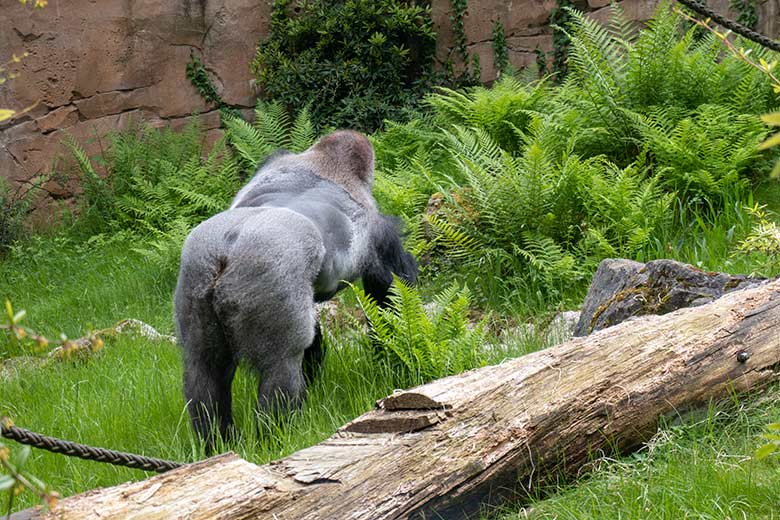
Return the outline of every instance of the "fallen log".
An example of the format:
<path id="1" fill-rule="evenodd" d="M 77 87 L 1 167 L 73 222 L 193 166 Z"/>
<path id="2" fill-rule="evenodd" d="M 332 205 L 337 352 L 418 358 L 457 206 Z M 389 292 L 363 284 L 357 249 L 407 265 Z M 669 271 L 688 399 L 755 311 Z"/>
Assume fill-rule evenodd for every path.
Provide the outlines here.
<path id="1" fill-rule="evenodd" d="M 55 512 L 42 517 L 54 519 L 117 518 L 268 519 L 339 519 L 461 518 L 476 514 L 483 504 L 496 502 L 519 489 L 533 490 L 554 472 L 574 472 L 591 459 L 594 452 L 631 449 L 655 433 L 658 417 L 778 379 L 780 368 L 780 282 L 771 282 L 756 288 L 730 293 L 712 303 L 663 315 L 638 318 L 549 349 L 394 394 L 380 401 L 377 408 L 349 423 L 327 441 L 260 467 L 229 453 L 141 481 L 88 492 L 62 500 Z"/>

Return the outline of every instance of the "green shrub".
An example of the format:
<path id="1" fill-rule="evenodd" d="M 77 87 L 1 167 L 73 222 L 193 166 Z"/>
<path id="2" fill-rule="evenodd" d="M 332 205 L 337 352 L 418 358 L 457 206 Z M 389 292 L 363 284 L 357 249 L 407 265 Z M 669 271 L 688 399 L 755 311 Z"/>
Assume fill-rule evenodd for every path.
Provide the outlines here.
<path id="1" fill-rule="evenodd" d="M 204 146 L 201 128 L 193 123 L 180 132 L 137 126 L 109 136 L 107 149 L 98 157 L 90 158 L 74 139 L 64 141 L 78 164 L 83 192 L 81 197 L 82 217 L 78 226 L 83 233 L 90 235 L 109 233 L 113 235 L 121 231 L 144 237 L 143 245 L 134 250 L 146 256 L 164 270 L 173 270 L 177 266 L 181 245 L 192 227 L 216 213 L 225 209 L 241 185 L 241 165 L 221 139 L 208 152 Z M 105 175 L 98 174 L 98 165 L 106 171 Z"/>
<path id="2" fill-rule="evenodd" d="M 584 155 L 604 154 L 621 164 L 631 163 L 642 148 L 641 141 L 647 137 L 646 123 L 657 124 L 659 114 L 667 130 L 674 127 L 684 119 L 696 116 L 703 105 L 711 105 L 703 125 L 723 128 L 731 126 L 743 131 L 747 135 L 731 135 L 731 145 L 748 145 L 762 133 L 759 124 L 745 124 L 744 118 L 754 119 L 777 102 L 772 93 L 771 83 L 760 72 L 732 55 L 723 55 L 718 39 L 712 35 L 695 38 L 697 27 L 684 31 L 684 21 L 663 2 L 646 28 L 641 31 L 635 41 L 625 35 L 631 33 L 619 7 L 613 7 L 612 24 L 605 28 L 576 10 L 570 10 L 572 18 L 568 28 L 571 44 L 569 56 L 569 75 L 561 94 L 565 101 L 556 114 L 575 122 L 574 132 L 592 135 L 578 141 L 577 150 Z M 759 56 L 768 58 L 769 52 L 748 42 L 739 42 Z M 705 156 L 711 151 L 704 148 L 692 152 Z M 736 170 L 749 166 L 749 160 L 738 165 Z M 682 146 L 697 146 L 701 143 L 687 143 Z M 734 169 L 733 165 L 726 165 L 725 171 Z"/>
<path id="3" fill-rule="evenodd" d="M 277 102 L 268 103 L 260 101 L 256 105 L 254 122 L 250 123 L 240 118 L 227 116 L 223 118 L 227 139 L 242 161 L 247 174 L 251 175 L 262 160 L 276 150 L 283 149 L 296 153 L 302 152 L 312 145 L 317 137 L 308 107 L 302 108 L 293 120 L 283 106 Z"/>
<path id="4" fill-rule="evenodd" d="M 21 237 L 25 228 L 24 223 L 26 217 L 32 205 L 38 190 L 34 188 L 23 192 L 21 185 L 14 190 L 6 180 L 0 177 L 0 255 L 2 255 L 15 241 Z"/>
<path id="5" fill-rule="evenodd" d="M 546 112 L 550 98 L 550 90 L 544 80 L 528 84 L 511 75 L 506 74 L 490 88 L 477 86 L 459 91 L 442 88 L 435 94 L 426 97 L 426 104 L 434 109 L 436 124 L 442 126 L 458 125 L 482 129 L 505 150 L 513 152 L 521 147 L 534 112 Z"/>
<path id="6" fill-rule="evenodd" d="M 167 231 L 177 226 L 175 220 L 182 220 L 193 226 L 213 214 L 225 208 L 240 186 L 239 165 L 221 140 L 207 153 L 204 147 L 200 127 L 194 123 L 180 132 L 138 126 L 110 136 L 106 152 L 95 158 L 90 158 L 75 140 L 67 140 L 66 144 L 78 163 L 84 192 L 82 198 L 85 223 L 92 232 L 123 229 L 145 233 Z M 105 169 L 106 175 L 99 175 L 97 165 Z"/>
<path id="7" fill-rule="evenodd" d="M 504 76 L 492 88 L 476 87 L 459 91 L 443 89 L 425 98 L 432 113 L 402 125 L 390 125 L 385 133 L 375 137 L 378 169 L 376 185 L 377 200 L 408 220 L 412 249 L 425 260 L 427 272 L 464 276 L 479 300 L 494 305 L 544 307 L 578 295 L 595 264 L 607 255 L 640 259 L 677 250 L 682 236 L 726 222 L 716 216 L 726 210 L 735 218 L 749 218 L 741 210 L 753 179 L 762 177 L 772 164 L 757 148 L 768 132 L 757 115 L 775 103 L 770 81 L 738 60 L 721 55 L 712 37 L 695 38 L 665 3 L 645 30 L 638 32 L 616 6 L 606 29 L 576 10 L 568 10 L 569 74 L 561 86 Z M 741 237 L 730 236 L 718 246 L 735 245 Z M 706 245 L 686 249 L 706 252 Z M 740 233 L 751 226 L 739 224 Z"/>
<path id="8" fill-rule="evenodd" d="M 675 191 L 686 199 L 695 199 L 719 206 L 734 200 L 740 200 L 743 191 L 748 187 L 750 178 L 755 175 L 755 165 L 760 155 L 758 146 L 768 133 L 759 118 L 752 114 L 741 114 L 726 105 L 702 104 L 680 119 L 669 115 L 669 110 L 659 109 L 651 112 L 637 125 L 642 145 L 653 157 L 656 165 L 654 173 L 670 191 Z"/>
<path id="9" fill-rule="evenodd" d="M 432 69 L 436 40 L 428 7 L 414 1 L 390 0 L 312 0 L 308 1 L 276 0 L 273 7 L 272 24 L 269 37 L 260 43 L 252 67 L 264 96 L 290 109 L 309 105 L 315 128 L 347 127 L 369 131 L 380 128 L 385 119 L 402 120 L 409 117 L 421 96 L 429 87 L 433 78 Z"/>
<path id="10" fill-rule="evenodd" d="M 480 323 L 472 326 L 469 322 L 470 293 L 467 287 L 454 285 L 434 296 L 432 305 L 426 306 L 417 290 L 408 286 L 396 279 L 390 289 L 389 308 L 380 308 L 362 289 L 353 286 L 354 292 L 369 321 L 372 345 L 376 350 L 378 358 L 389 365 L 397 376 L 409 386 L 420 384 L 484 364 L 484 345 L 488 337 L 484 325 Z"/>

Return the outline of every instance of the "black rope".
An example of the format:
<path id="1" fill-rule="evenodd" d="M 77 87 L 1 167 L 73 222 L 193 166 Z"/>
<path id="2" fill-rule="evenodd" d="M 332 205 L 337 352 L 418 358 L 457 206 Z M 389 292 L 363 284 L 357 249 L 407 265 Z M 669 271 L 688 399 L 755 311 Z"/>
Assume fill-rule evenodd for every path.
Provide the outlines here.
<path id="1" fill-rule="evenodd" d="M 676 0 L 680 3 L 686 6 L 699 14 L 708 18 L 720 25 L 736 33 L 769 49 L 780 52 L 780 43 L 734 21 L 728 19 L 715 12 L 697 0 Z"/>
<path id="2" fill-rule="evenodd" d="M 83 459 L 109 463 L 115 465 L 161 473 L 180 467 L 182 463 L 148 457 L 106 449 L 94 447 L 46 436 L 21 428 L 12 425 L 6 417 L 0 417 L 0 435 L 20 443 L 49 451 Z"/>

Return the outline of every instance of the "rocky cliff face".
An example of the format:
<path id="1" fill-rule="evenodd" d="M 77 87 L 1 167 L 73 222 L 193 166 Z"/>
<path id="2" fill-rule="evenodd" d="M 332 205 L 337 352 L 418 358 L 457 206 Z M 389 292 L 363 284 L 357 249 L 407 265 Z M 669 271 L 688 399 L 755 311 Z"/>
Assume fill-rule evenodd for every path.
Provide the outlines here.
<path id="1" fill-rule="evenodd" d="M 27 51 L 30 55 L 18 66 L 19 77 L 0 88 L 0 106 L 18 109 L 38 103 L 27 115 L 0 126 L 0 176 L 20 184 L 50 170 L 53 161 L 62 151 L 60 141 L 67 133 L 86 145 L 88 153 L 98 153 L 105 133 L 125 127 L 131 120 L 143 119 L 151 124 L 179 126 L 189 121 L 193 113 L 199 113 L 205 129 L 213 137 L 219 124 L 218 114 L 203 102 L 184 74 L 192 52 L 201 57 L 225 102 L 242 107 L 254 106 L 254 94 L 248 69 L 257 41 L 267 34 L 271 9 L 270 0 L 174 0 L 167 2 L 144 0 L 50 0 L 46 9 L 30 11 L 15 0 L 0 0 L 0 61 Z M 483 81 L 490 82 L 498 76 L 493 64 L 492 27 L 495 20 L 504 24 L 509 61 L 518 68 L 534 63 L 537 46 L 547 53 L 553 52 L 549 14 L 556 0 L 470 0 L 464 23 L 469 53 L 479 55 Z M 458 61 L 450 18 L 450 0 L 432 0 L 433 21 L 439 35 L 437 59 Z M 766 0 L 760 4 L 761 31 L 772 36 L 780 33 L 780 0 Z M 631 19 L 646 20 L 652 14 L 657 0 L 624 0 L 620 2 Z M 608 19 L 608 0 L 579 0 L 578 6 L 599 20 Z M 68 197 L 71 191 L 51 183 L 47 187 L 53 197 Z M 728 0 L 711 0 L 710 5 L 719 12 L 728 13 Z"/>
<path id="2" fill-rule="evenodd" d="M 248 68 L 257 42 L 267 30 L 270 5 L 266 2 L 235 0 L 228 2 L 177 0 L 166 2 L 140 0 L 50 0 L 46 9 L 31 10 L 23 7 L 18 0 L 0 0 L 0 57 L 29 52 L 18 68 L 19 76 L 0 90 L 0 106 L 17 109 L 38 103 L 29 114 L 0 127 L 0 176 L 15 182 L 23 182 L 49 170 L 55 157 L 63 152 L 59 142 L 67 134 L 86 144 L 88 153 L 97 153 L 107 132 L 125 127 L 129 121 L 143 119 L 156 126 L 185 124 L 195 111 L 200 114 L 207 132 L 219 126 L 218 113 L 205 104 L 185 76 L 185 68 L 192 52 L 200 56 L 227 103 L 250 107 L 255 103 Z M 52 182 L 47 188 L 54 197 L 70 195 Z"/>

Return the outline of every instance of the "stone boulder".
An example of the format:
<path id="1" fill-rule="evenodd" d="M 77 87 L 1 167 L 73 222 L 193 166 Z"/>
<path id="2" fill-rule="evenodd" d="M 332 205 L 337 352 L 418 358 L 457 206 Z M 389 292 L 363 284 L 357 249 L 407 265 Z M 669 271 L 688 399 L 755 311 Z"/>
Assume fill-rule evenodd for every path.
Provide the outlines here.
<path id="1" fill-rule="evenodd" d="M 756 286 L 765 283 L 766 279 L 704 271 L 693 266 L 666 259 L 652 261 L 646 264 L 624 259 L 606 259 L 601 262 L 593 278 L 574 332 L 574 336 L 584 336 L 590 333 L 616 324 L 636 316 L 651 314 L 664 314 L 680 308 L 706 304 L 729 292 Z"/>

